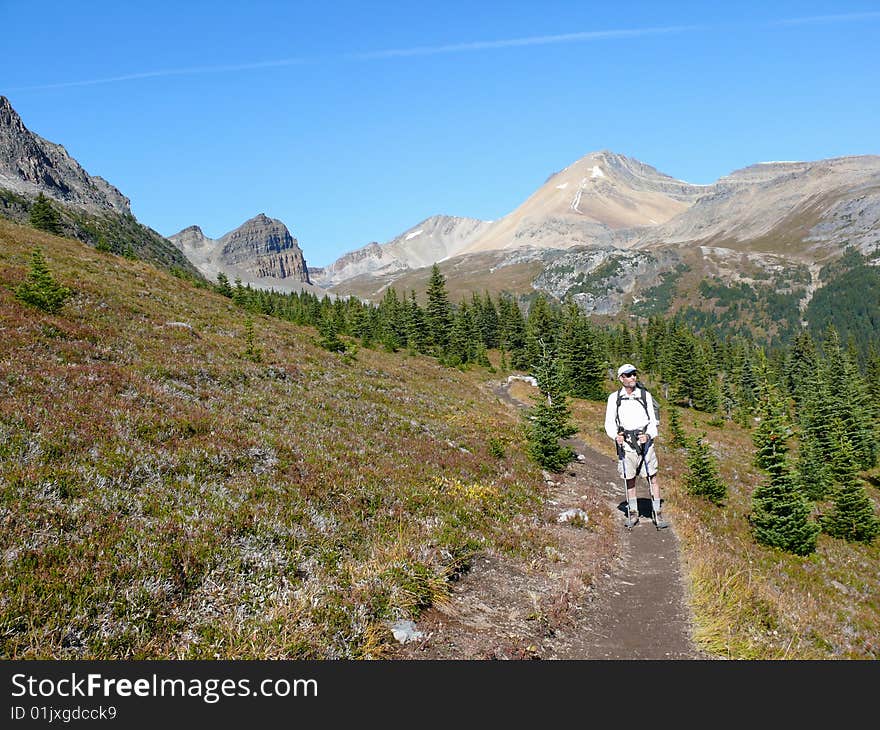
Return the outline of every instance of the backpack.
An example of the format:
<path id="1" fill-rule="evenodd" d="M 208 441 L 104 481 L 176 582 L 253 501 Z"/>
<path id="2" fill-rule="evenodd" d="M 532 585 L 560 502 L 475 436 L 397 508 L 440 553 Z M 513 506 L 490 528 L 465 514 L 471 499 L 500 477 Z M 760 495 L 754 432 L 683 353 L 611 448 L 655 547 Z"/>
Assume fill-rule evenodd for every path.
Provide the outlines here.
<path id="1" fill-rule="evenodd" d="M 641 393 L 637 399 L 642 405 L 645 410 L 646 416 L 650 419 L 650 415 L 647 403 L 647 388 L 640 382 L 636 382 L 635 389 Z M 654 417 L 658 425 L 660 424 L 660 408 L 655 398 L 652 397 L 652 402 L 654 414 Z M 621 389 L 618 389 L 617 394 L 617 411 L 619 414 L 619 408 L 622 400 Z M 619 427 L 619 415 L 615 416 Z"/>

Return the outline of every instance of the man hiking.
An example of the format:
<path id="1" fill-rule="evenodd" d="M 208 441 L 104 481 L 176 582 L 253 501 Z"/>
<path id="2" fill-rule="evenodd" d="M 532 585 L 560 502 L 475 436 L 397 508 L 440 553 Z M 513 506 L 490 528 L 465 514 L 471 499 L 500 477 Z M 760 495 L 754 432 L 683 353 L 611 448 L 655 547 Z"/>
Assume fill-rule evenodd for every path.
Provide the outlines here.
<path id="1" fill-rule="evenodd" d="M 610 394 L 607 401 L 605 421 L 605 432 L 616 444 L 618 456 L 618 470 L 626 485 L 627 512 L 626 527 L 632 529 L 639 521 L 635 483 L 637 475 L 641 473 L 648 480 L 652 501 L 652 509 L 655 526 L 659 529 L 667 528 L 668 524 L 662 517 L 660 486 L 657 479 L 658 461 L 653 443 L 658 434 L 659 424 L 652 395 L 638 381 L 638 371 L 634 365 L 627 363 L 618 368 L 618 378 L 621 388 Z"/>

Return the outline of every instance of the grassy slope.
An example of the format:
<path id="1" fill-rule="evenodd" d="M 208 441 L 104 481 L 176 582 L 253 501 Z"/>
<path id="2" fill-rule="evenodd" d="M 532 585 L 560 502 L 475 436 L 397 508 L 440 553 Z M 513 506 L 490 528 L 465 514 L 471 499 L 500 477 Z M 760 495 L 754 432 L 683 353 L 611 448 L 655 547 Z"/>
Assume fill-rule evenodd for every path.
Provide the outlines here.
<path id="1" fill-rule="evenodd" d="M 245 360 L 244 315 L 227 300 L 159 272 L 144 263 L 103 256 L 88 247 L 0 221 L 0 622 L 0 657 L 382 657 L 389 618 L 417 614 L 421 606 L 442 597 L 448 576 L 480 545 L 541 555 L 532 506 L 542 488 L 539 470 L 525 462 L 515 422 L 480 386 L 486 375 L 439 368 L 432 360 L 361 350 L 351 364 L 314 346 L 314 332 L 260 316 L 254 321 L 262 362 Z M 702 414 L 683 413 L 686 431 L 709 435 L 731 495 L 720 509 L 684 493 L 685 455 L 660 444 L 665 494 L 681 545 L 702 647 L 732 658 L 876 658 L 880 652 L 880 545 L 853 545 L 821 535 L 817 554 L 803 559 L 758 546 L 751 539 L 746 518 L 751 492 L 762 477 L 751 462 L 751 435 L 737 426 L 713 429 Z M 78 291 L 58 316 L 41 315 L 14 300 L 10 289 L 25 277 L 32 247 L 41 246 L 55 276 Z M 602 404 L 574 400 L 573 411 L 583 439 L 606 452 Z"/>
<path id="2" fill-rule="evenodd" d="M 411 616 L 444 594 L 449 578 L 478 547 L 530 552 L 534 502 L 544 488 L 540 470 L 525 460 L 516 421 L 482 387 L 483 375 L 440 368 L 433 360 L 361 350 L 351 363 L 314 345 L 315 332 L 261 316 L 253 322 L 262 361 L 245 360 L 245 314 L 221 297 L 170 276 L 145 263 L 99 253 L 84 245 L 0 220 L 0 634 L 0 657 L 119 658 L 131 657 L 325 658 L 382 656 L 390 619 Z M 14 300 L 13 288 L 26 277 L 33 247 L 42 248 L 54 277 L 77 292 L 57 316 L 44 315 Z"/>
<path id="3" fill-rule="evenodd" d="M 205 279 L 189 260 L 168 240 L 152 229 L 138 222 L 133 215 L 108 212 L 101 214 L 88 213 L 72 206 L 65 205 L 53 199 L 50 204 L 60 214 L 59 233 L 95 246 L 102 240 L 112 247 L 114 252 L 121 254 L 130 249 L 135 256 L 168 271 L 176 269 L 198 279 Z M 0 217 L 25 225 L 28 223 L 33 200 L 0 187 Z"/>
<path id="4" fill-rule="evenodd" d="M 728 500 L 722 508 L 685 493 L 686 451 L 669 449 L 668 425 L 661 425 L 659 444 L 663 495 L 682 547 L 683 567 L 688 580 L 698 644 L 709 653 L 732 659 L 875 659 L 880 657 L 880 538 L 867 547 L 820 535 L 816 554 L 803 558 L 759 545 L 752 539 L 747 520 L 752 491 L 763 479 L 763 473 L 751 464 L 754 451 L 750 432 L 730 423 L 721 428 L 709 425 L 710 415 L 682 410 L 683 429 L 690 436 L 704 434 L 719 462 L 721 478 L 728 487 Z M 600 450 L 609 450 L 603 428 L 604 404 L 576 401 L 573 411 L 578 424 L 592 424 L 580 436 Z M 867 487 L 876 505 L 880 496 L 877 488 Z"/>

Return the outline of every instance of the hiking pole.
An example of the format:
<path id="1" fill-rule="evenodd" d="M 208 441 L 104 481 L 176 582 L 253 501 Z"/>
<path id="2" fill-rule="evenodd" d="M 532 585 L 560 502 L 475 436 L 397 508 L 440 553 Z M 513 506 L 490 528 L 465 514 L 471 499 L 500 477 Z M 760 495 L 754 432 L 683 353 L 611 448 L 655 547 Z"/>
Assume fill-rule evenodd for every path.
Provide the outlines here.
<path id="1" fill-rule="evenodd" d="M 652 521 L 656 525 L 655 515 L 653 508 L 653 501 L 652 482 L 649 473 L 649 469 L 647 459 L 648 450 L 650 447 L 650 437 L 646 435 L 647 441 L 643 444 L 638 439 L 642 432 L 638 432 L 636 436 L 636 447 L 640 457 L 640 461 L 636 471 L 636 477 L 643 467 L 645 471 L 645 476 L 648 486 L 649 499 L 651 500 L 652 516 Z"/>
<path id="2" fill-rule="evenodd" d="M 626 463 L 625 452 L 623 444 L 618 443 L 615 441 L 618 457 L 621 467 L 621 472 L 623 476 L 624 484 L 624 500 L 627 506 L 626 509 L 627 521 L 625 525 L 631 531 L 635 523 L 635 522 L 631 520 L 631 516 L 628 495 L 628 486 L 626 472 Z M 624 429 L 622 427 L 618 427 L 618 434 L 624 433 Z"/>
<path id="3" fill-rule="evenodd" d="M 649 436 L 644 446 L 644 454 L 643 461 L 645 469 L 645 477 L 647 482 L 651 501 L 652 519 L 656 529 L 660 530 L 668 526 L 666 523 L 662 523 L 654 507 L 655 501 L 652 478 L 649 472 L 649 467 L 647 458 L 648 450 L 653 446 L 653 440 Z M 659 494 L 656 502 L 659 504 Z"/>

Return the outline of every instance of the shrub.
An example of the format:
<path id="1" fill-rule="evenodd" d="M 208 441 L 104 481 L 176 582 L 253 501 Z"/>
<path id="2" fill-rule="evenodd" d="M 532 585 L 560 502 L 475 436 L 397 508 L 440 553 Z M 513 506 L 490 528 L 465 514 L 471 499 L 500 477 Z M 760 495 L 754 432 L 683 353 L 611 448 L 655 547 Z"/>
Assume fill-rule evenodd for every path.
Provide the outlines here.
<path id="1" fill-rule="evenodd" d="M 701 437 L 697 437 L 688 447 L 686 485 L 687 489 L 691 494 L 705 497 L 710 501 L 721 506 L 727 495 L 727 487 L 720 479 L 716 460 L 706 444 Z"/>
<path id="2" fill-rule="evenodd" d="M 71 290 L 55 281 L 40 250 L 35 248 L 32 255 L 31 268 L 28 279 L 18 286 L 15 291 L 15 297 L 25 303 L 51 314 L 57 313 L 72 294 Z"/>

